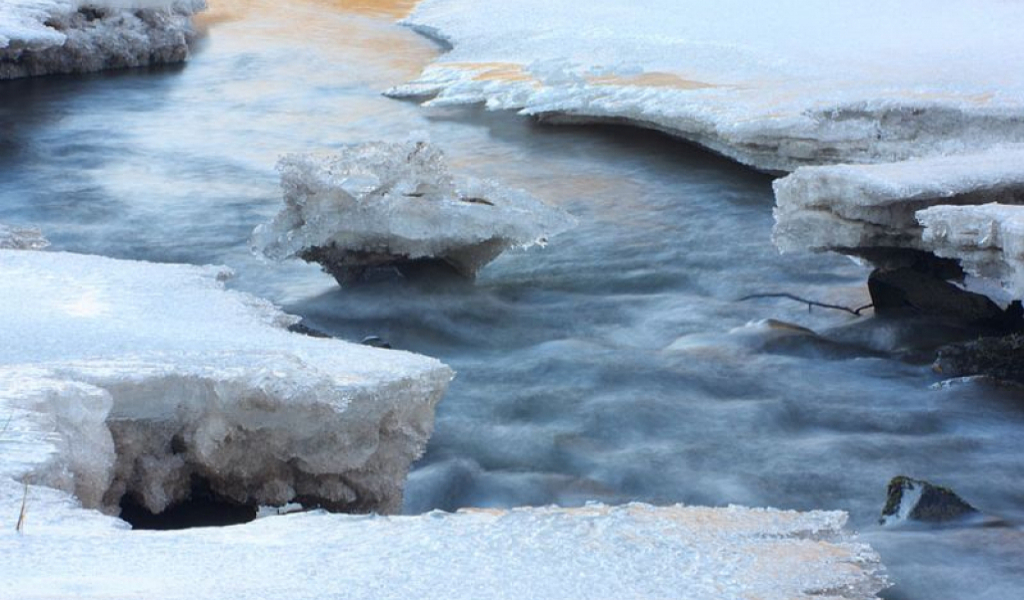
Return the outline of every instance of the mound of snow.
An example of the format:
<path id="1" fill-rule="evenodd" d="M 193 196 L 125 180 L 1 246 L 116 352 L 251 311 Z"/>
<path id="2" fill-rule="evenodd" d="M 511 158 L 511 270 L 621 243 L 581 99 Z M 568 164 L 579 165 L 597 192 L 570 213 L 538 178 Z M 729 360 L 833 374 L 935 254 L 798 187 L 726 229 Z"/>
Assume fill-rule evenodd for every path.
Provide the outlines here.
<path id="1" fill-rule="evenodd" d="M 350 146 L 335 156 L 292 155 L 279 162 L 286 206 L 271 223 L 257 227 L 252 236 L 253 249 L 276 261 L 296 257 L 319 263 L 341 283 L 361 275 L 366 269 L 384 266 L 401 266 L 424 260 L 443 261 L 465 276 L 473 277 L 477 271 L 510 247 L 524 247 L 545 243 L 547 238 L 568 229 L 574 222 L 570 215 L 546 205 L 522 191 L 507 189 L 495 182 L 470 179 L 456 181 L 448 171 L 441 151 L 425 142 L 387 143 L 376 142 Z"/>
<path id="2" fill-rule="evenodd" d="M 75 73 L 185 61 L 195 35 L 192 26 L 192 16 L 205 7 L 205 0 L 5 0 L 0 9 L 0 80 L 53 73 Z"/>
<path id="3" fill-rule="evenodd" d="M 837 2 L 794 0 L 782 4 L 739 0 L 595 0 L 582 6 L 545 0 L 424 0 L 404 23 L 452 47 L 415 80 L 388 92 L 396 96 L 429 96 L 431 105 L 486 103 L 487 107 L 571 120 L 618 120 L 658 129 L 689 139 L 757 168 L 788 171 L 805 164 L 894 161 L 912 157 L 982 149 L 999 142 L 1024 140 L 1024 38 L 1024 4 L 999 0 L 943 4 L 940 10 L 929 0 Z"/>
<path id="4" fill-rule="evenodd" d="M 0 249 L 38 250 L 49 246 L 49 242 L 43 236 L 40 230 L 35 228 L 22 228 L 10 226 L 0 223 Z"/>
<path id="5" fill-rule="evenodd" d="M 432 429 L 434 409 L 453 374 L 445 365 L 426 357 L 289 333 L 284 327 L 297 320 L 258 298 L 222 289 L 225 269 L 116 260 L 93 256 L 0 250 L 0 313 L 5 321 L 0 331 L 0 501 L 7 515 L 22 495 L 20 481 L 73 494 L 84 506 L 116 514 L 125 495 L 155 514 L 188 498 L 198 477 L 218 496 L 243 505 L 282 505 L 293 500 L 338 510 L 393 512 L 400 508 L 403 485 L 410 463 L 421 454 Z"/>
<path id="6" fill-rule="evenodd" d="M 264 518 L 239 527 L 154 533 L 122 531 L 96 523 L 70 522 L 41 528 L 29 520 L 23 537 L 6 527 L 0 534 L 0 550 L 5 557 L 4 593 L 24 600 L 55 597 L 96 598 L 122 597 L 231 599 L 242 598 L 421 598 L 426 600 L 447 598 L 567 600 L 593 598 L 812 600 L 821 598 L 871 600 L 886 584 L 875 552 L 842 532 L 846 514 L 833 512 L 798 512 L 739 508 L 656 507 L 633 504 L 616 508 L 594 505 L 576 509 L 540 508 L 434 513 L 413 517 L 360 517 L 314 512 Z"/>

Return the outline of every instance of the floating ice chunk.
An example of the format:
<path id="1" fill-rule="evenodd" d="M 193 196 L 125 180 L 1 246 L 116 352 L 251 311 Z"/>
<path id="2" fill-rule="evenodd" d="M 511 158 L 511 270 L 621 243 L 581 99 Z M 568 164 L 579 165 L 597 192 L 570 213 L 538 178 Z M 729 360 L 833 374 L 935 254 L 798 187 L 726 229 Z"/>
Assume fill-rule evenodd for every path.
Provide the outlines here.
<path id="1" fill-rule="evenodd" d="M 10 226 L 0 223 L 0 249 L 38 250 L 49 246 L 49 242 L 43 236 L 40 230 L 35 228 L 23 228 Z"/>
<path id="2" fill-rule="evenodd" d="M 205 0 L 5 0 L 0 9 L 0 80 L 53 73 L 81 73 L 113 68 L 135 67 L 161 63 L 181 62 L 187 58 L 190 44 L 195 36 L 191 20 L 193 15 L 205 7 Z"/>
<path id="3" fill-rule="evenodd" d="M 516 110 L 557 120 L 625 121 L 687 138 L 749 165 L 766 170 L 789 170 L 808 164 L 893 161 L 919 156 L 972 151 L 1003 142 L 1024 142 L 1024 50 L 1024 6 L 998 0 L 944 5 L 940 11 L 928 0 L 837 2 L 794 0 L 783 4 L 740 0 L 596 0 L 583 7 L 546 0 L 423 0 L 404 23 L 452 47 L 413 81 L 390 90 L 390 95 L 431 97 L 430 105 L 485 103 L 488 108 Z"/>
<path id="4" fill-rule="evenodd" d="M 619 507 L 596 505 L 573 509 L 535 508 L 466 511 L 398 517 L 360 517 L 317 512 L 268 517 L 239 527 L 163 532 L 157 536 L 93 526 L 69 519 L 58 526 L 29 528 L 21 538 L 6 527 L 0 534 L 0 550 L 5 558 L 4 592 L 12 598 L 31 599 L 70 595 L 81 599 L 118 597 L 231 599 L 255 597 L 280 598 L 318 598 L 343 596 L 353 600 L 389 598 L 446 599 L 450 598 L 568 600 L 591 598 L 636 598 L 688 600 L 757 598 L 765 600 L 872 599 L 887 585 L 876 553 L 844 532 L 844 512 L 800 512 L 741 508 L 660 507 L 632 504 Z"/>
<path id="5" fill-rule="evenodd" d="M 774 241 L 781 251 L 816 250 L 833 250 L 849 254 L 862 254 L 873 249 L 911 249 L 928 251 L 943 245 L 943 256 L 962 258 L 954 249 L 956 242 L 946 239 L 938 229 L 925 238 L 917 218 L 918 211 L 937 205 L 975 205 L 987 203 L 1024 204 L 1024 145 L 1007 145 L 972 154 L 915 159 L 901 162 L 870 165 L 841 165 L 800 168 L 790 175 L 774 182 L 776 199 Z M 939 214 L 960 214 L 955 212 L 931 212 L 930 222 L 938 223 Z"/>
<path id="6" fill-rule="evenodd" d="M 509 247 L 537 245 L 573 226 L 573 217 L 522 192 L 505 188 L 496 182 L 468 179 L 457 181 L 449 173 L 440 150 L 424 142 L 376 143 L 349 146 L 336 156 L 291 155 L 279 161 L 286 207 L 272 222 L 255 228 L 252 241 L 254 250 L 276 261 L 296 257 L 319 263 L 341 283 L 361 275 L 366 269 L 383 266 L 401 266 L 424 260 L 442 261 L 469 278 Z"/>
<path id="7" fill-rule="evenodd" d="M 917 212 L 917 219 L 924 228 L 923 237 L 926 246 L 938 256 L 957 259 L 966 271 L 975 276 L 999 281 L 1014 299 L 1024 298 L 1024 206 L 996 204 L 986 204 L 979 206 L 937 206 Z M 1021 188 L 1024 192 L 1024 166 L 1021 171 Z"/>
<path id="8" fill-rule="evenodd" d="M 393 512 L 400 509 L 403 485 L 410 463 L 421 454 L 432 429 L 434 408 L 453 374 L 445 365 L 427 357 L 290 333 L 284 328 L 297 319 L 250 295 L 224 290 L 222 280 L 229 274 L 224 268 L 162 265 L 71 254 L 0 250 L 0 313 L 5 317 L 0 339 L 0 502 L 20 501 L 22 480 L 37 486 L 73 493 L 84 506 L 114 513 L 125 495 L 155 514 L 187 499 L 198 479 L 220 497 L 245 505 L 282 505 L 293 501 L 339 510 Z"/>

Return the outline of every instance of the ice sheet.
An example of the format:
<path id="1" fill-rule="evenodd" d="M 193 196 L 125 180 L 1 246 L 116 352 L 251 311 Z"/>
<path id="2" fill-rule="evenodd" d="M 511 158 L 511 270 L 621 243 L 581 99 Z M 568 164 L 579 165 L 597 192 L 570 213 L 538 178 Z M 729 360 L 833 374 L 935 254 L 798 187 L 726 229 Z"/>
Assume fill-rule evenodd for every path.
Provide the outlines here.
<path id="1" fill-rule="evenodd" d="M 875 162 L 981 149 L 998 142 L 1024 141 L 1024 74 L 1017 67 L 1024 58 L 1024 4 L 987 0 L 978 3 L 868 0 L 821 3 L 807 0 L 755 4 L 738 0 L 596 0 L 583 6 L 540 0 L 424 0 L 405 23 L 453 47 L 413 81 L 390 91 L 395 96 L 430 96 L 429 104 L 486 103 L 488 107 L 575 120 L 622 120 L 680 135 L 763 170 L 791 170 L 800 165 L 843 162 Z"/>
<path id="2" fill-rule="evenodd" d="M 419 598 L 525 598 L 569 600 L 574 598 L 759 599 L 768 600 L 871 598 L 884 586 L 875 553 L 843 533 L 843 512 L 795 512 L 740 508 L 656 507 L 634 504 L 615 508 L 599 505 L 576 509 L 541 508 L 428 514 L 415 517 L 361 517 L 308 513 L 264 518 L 244 526 L 163 533 L 131 532 L 69 524 L 41 527 L 30 521 L 22 537 L 7 529 L 0 535 L 0 550 L 5 557 L 5 576 L 0 588 L 6 597 L 28 599 L 72 595 L 77 598 L 122 597 L 169 598 L 346 598 L 350 599 Z"/>
<path id="3" fill-rule="evenodd" d="M 402 489 L 410 463 L 421 454 L 432 430 L 434 410 L 453 373 L 439 361 L 416 355 L 290 333 L 283 327 L 297 320 L 261 299 L 224 289 L 225 268 L 154 264 L 64 253 L 0 250 L 0 278 L 5 284 L 0 300 L 0 420 L 5 459 L 0 462 L 0 482 L 7 509 L 24 481 L 73 493 L 87 507 L 116 513 L 121 496 L 131 494 L 154 513 L 188 497 L 192 475 L 207 479 L 218 494 L 246 504 L 281 504 L 298 498 L 337 510 L 393 512 L 400 508 Z"/>

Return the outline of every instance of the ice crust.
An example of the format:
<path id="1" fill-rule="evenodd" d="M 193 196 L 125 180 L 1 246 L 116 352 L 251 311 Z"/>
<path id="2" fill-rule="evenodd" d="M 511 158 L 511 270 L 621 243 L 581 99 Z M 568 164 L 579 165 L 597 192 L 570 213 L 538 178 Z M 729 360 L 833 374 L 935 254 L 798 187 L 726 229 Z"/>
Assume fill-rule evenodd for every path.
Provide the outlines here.
<path id="1" fill-rule="evenodd" d="M 49 242 L 43 237 L 42 233 L 39 229 L 33 228 L 10 226 L 0 222 L 0 249 L 37 250 L 49 246 Z"/>
<path id="2" fill-rule="evenodd" d="M 776 200 L 774 241 L 783 252 L 809 250 L 871 255 L 871 251 L 908 249 L 930 252 L 942 257 L 957 259 L 969 274 L 1001 282 L 1013 298 L 1021 298 L 1024 287 L 1017 273 L 1022 266 L 1021 229 L 1018 205 L 1024 205 L 1024 145 L 1006 145 L 971 154 L 923 158 L 893 163 L 804 167 L 774 182 Z"/>
<path id="3" fill-rule="evenodd" d="M 257 227 L 252 236 L 253 249 L 272 259 L 300 258 L 319 263 L 342 283 L 368 268 L 404 264 L 425 258 L 443 261 L 470 278 L 507 248 L 540 244 L 573 225 L 573 217 L 536 199 L 523 191 L 508 189 L 495 182 L 466 178 L 457 181 L 449 172 L 439 149 L 423 141 L 396 143 L 373 142 L 346 147 L 334 156 L 293 155 L 285 157 L 278 163 L 286 207 L 270 223 Z"/>
<path id="4" fill-rule="evenodd" d="M 957 259 L 965 271 L 977 277 L 991 279 L 999 282 L 1013 299 L 1024 299 L 1024 206 L 1006 205 L 993 203 L 979 206 L 938 206 L 919 211 L 916 216 L 920 224 L 924 227 L 923 238 L 925 245 L 938 256 Z"/>
<path id="5" fill-rule="evenodd" d="M 188 57 L 189 47 L 195 36 L 191 20 L 193 15 L 205 7 L 205 0 L 4 0 L 0 10 L 0 80 L 54 73 L 81 73 L 113 68 L 135 67 L 163 63 L 182 62 Z"/>
<path id="6" fill-rule="evenodd" d="M 926 0 L 831 2 L 752 3 L 741 0 L 595 0 L 582 10 L 575 5 L 537 0 L 424 0 L 404 23 L 452 47 L 415 80 L 390 90 L 391 95 L 430 97 L 429 105 L 484 103 L 489 107 L 570 120 L 619 120 L 657 129 L 690 139 L 758 169 L 787 171 L 807 164 L 880 162 L 984 149 L 996 143 L 1024 140 L 1024 73 L 1017 66 L 1024 62 L 1024 5 L 993 0 L 970 3 L 943 2 L 941 8 Z"/>
<path id="7" fill-rule="evenodd" d="M 225 268 L 153 264 L 63 253 L 0 250 L 0 277 L 5 283 L 0 299 L 0 427 L 4 460 L 0 464 L 0 491 L 6 515 L 21 494 L 21 481 L 75 495 L 82 505 L 115 514 L 122 495 L 129 493 L 154 513 L 188 497 L 192 475 L 205 478 L 217 494 L 245 504 L 281 505 L 294 499 L 339 510 L 393 512 L 400 508 L 403 485 L 410 463 L 421 454 L 432 429 L 434 408 L 453 374 L 445 365 L 427 357 L 290 333 L 283 327 L 297 320 L 258 298 L 224 289 Z"/>
<path id="8" fill-rule="evenodd" d="M 372 599 L 525 598 L 569 600 L 580 598 L 646 598 L 718 600 L 870 599 L 885 585 L 876 553 L 843 532 L 844 512 L 798 512 L 740 508 L 655 507 L 633 504 L 620 507 L 593 505 L 578 509 L 534 508 L 433 513 L 412 517 L 363 517 L 309 513 L 270 517 L 239 527 L 160 533 L 130 533 L 93 524 L 32 525 L 23 537 L 5 529 L 0 536 L 6 575 L 0 586 L 6 597 L 28 599 L 73 595 L 77 598 L 123 597 L 232 599 L 249 598 L 323 598 Z"/>

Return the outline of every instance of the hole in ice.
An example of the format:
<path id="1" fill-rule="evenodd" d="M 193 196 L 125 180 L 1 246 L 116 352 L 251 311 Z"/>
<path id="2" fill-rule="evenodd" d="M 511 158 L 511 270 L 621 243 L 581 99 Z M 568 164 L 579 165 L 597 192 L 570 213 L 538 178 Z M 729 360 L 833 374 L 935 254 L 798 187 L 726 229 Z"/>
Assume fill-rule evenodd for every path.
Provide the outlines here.
<path id="1" fill-rule="evenodd" d="M 144 530 L 169 530 L 199 527 L 224 526 L 246 523 L 256 519 L 258 506 L 242 504 L 222 496 L 213 491 L 208 481 L 194 474 L 190 482 L 190 492 L 188 498 L 180 502 L 173 504 L 158 514 L 154 514 L 137 499 L 133 493 L 124 494 L 120 502 L 120 518 L 132 525 L 133 529 Z"/>

